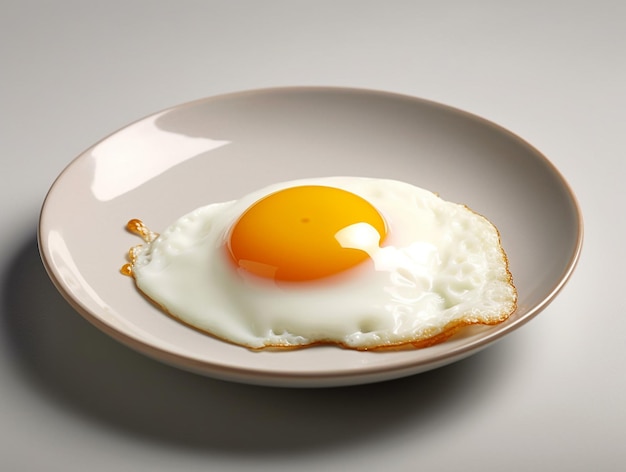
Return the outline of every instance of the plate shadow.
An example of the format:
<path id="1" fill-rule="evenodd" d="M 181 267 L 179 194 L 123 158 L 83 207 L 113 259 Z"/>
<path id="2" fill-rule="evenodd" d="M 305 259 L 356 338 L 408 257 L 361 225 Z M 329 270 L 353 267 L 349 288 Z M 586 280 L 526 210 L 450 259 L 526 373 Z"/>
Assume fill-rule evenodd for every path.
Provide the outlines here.
<path id="1" fill-rule="evenodd" d="M 400 433 L 410 426 L 412 433 L 427 434 L 434 424 L 441 424 L 472 408 L 509 368 L 515 350 L 499 343 L 467 359 L 442 368 L 402 379 L 360 386 L 322 389 L 295 389 L 262 387 L 225 382 L 186 372 L 145 357 L 102 333 L 79 315 L 59 294 L 48 277 L 40 259 L 35 235 L 30 234 L 11 262 L 0 274 L 1 319 L 3 336 L 20 374 L 47 401 L 71 414 L 77 414 L 113 432 L 174 447 L 238 455 L 298 454 L 306 450 L 328 449 L 376 439 L 382 435 Z"/>

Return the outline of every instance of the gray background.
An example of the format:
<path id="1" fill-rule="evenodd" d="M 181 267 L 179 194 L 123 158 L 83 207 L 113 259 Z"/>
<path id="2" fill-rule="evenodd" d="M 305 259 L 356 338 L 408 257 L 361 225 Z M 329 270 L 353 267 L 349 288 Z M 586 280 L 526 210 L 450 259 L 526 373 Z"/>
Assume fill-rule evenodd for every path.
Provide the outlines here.
<path id="1" fill-rule="evenodd" d="M 339 469 L 348 470 L 404 470 L 407 466 L 432 471 L 623 470 L 626 415 L 624 276 L 626 230 L 623 209 L 626 90 L 626 5 L 613 1 L 274 1 L 3 1 L 0 16 L 0 145 L 1 172 L 0 469 L 8 471 L 146 471 Z M 548 156 L 568 180 L 580 200 L 586 223 L 585 247 L 576 273 L 556 301 L 536 319 L 494 346 L 462 362 L 418 376 L 374 385 L 324 390 L 286 390 L 230 384 L 186 373 L 142 357 L 103 335 L 75 313 L 54 290 L 39 260 L 35 238 L 39 209 L 49 187 L 68 162 L 93 143 L 127 123 L 164 108 L 198 98 L 237 90 L 284 85 L 332 85 L 380 89 L 414 95 L 456 106 L 496 122 L 525 138 Z"/>

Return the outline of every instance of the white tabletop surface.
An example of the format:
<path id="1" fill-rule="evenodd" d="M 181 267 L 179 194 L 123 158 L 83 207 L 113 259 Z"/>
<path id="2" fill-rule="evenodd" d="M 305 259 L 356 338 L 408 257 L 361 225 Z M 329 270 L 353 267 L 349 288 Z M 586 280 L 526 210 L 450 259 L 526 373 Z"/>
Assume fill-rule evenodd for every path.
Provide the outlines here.
<path id="1" fill-rule="evenodd" d="M 626 4 L 611 0 L 449 1 L 110 1 L 105 2 L 4 0 L 0 17 L 0 137 L 2 213 L 0 336 L 0 470 L 13 471 L 72 471 L 321 470 L 327 470 L 538 471 L 623 471 L 626 458 L 626 319 L 623 306 L 626 227 L 624 213 L 626 74 Z M 585 245 L 576 273 L 556 300 L 534 320 L 479 354 L 439 370 L 380 384 L 332 389 L 296 390 L 241 385 L 210 379 L 168 367 L 132 351 L 97 330 L 74 311 L 54 289 L 39 259 L 35 234 L 41 204 L 56 175 L 82 150 L 133 120 L 183 102 L 232 91 L 287 85 L 330 85 L 385 90 L 431 99 L 475 113 L 506 127 L 536 146 L 558 167 L 578 197 L 585 220 Z"/>

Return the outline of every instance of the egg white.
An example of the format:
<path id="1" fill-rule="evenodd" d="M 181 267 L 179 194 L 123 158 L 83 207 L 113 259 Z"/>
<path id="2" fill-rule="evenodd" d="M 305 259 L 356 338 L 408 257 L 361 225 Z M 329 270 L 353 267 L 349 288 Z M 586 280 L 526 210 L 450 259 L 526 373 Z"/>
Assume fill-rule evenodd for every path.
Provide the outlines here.
<path id="1" fill-rule="evenodd" d="M 158 238 L 138 249 L 131 269 L 138 289 L 173 316 L 194 327 L 222 339 L 251 348 L 304 346 L 319 343 L 331 343 L 354 349 L 368 349 L 405 345 L 423 346 L 447 336 L 457 327 L 470 324 L 493 324 L 503 321 L 515 310 L 517 296 L 497 229 L 485 218 L 462 205 L 445 201 L 431 192 L 399 181 L 350 177 L 331 177 L 293 181 L 269 186 L 235 201 L 211 204 L 197 209 L 179 219 L 163 231 Z M 340 275 L 313 282 L 279 283 L 249 274 L 235 267 L 223 246 L 231 226 L 250 205 L 272 192 L 297 185 L 325 185 L 344 189 L 365 198 L 381 213 L 388 226 L 388 234 L 382 248 L 370 248 L 373 264 L 362 264 Z"/>

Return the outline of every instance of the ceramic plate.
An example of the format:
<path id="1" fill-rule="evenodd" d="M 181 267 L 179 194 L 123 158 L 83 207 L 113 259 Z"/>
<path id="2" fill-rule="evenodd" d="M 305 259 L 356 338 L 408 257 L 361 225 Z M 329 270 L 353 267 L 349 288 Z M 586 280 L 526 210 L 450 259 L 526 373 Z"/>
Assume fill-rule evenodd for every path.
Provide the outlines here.
<path id="1" fill-rule="evenodd" d="M 136 122 L 107 137 L 77 157 L 57 178 L 44 203 L 40 219 L 39 242 L 43 261 L 55 285 L 76 310 L 109 335 L 143 353 L 170 364 L 221 379 L 276 386 L 335 386 L 379 381 L 414 374 L 456 361 L 480 350 L 525 323 L 545 308 L 561 289 L 575 267 L 582 244 L 582 220 L 574 195 L 560 174 L 546 158 L 520 138 L 494 124 L 466 112 L 421 99 L 384 92 L 338 88 L 294 87 L 243 92 L 204 99 L 162 111 Z M 140 218 L 157 232 L 186 212 L 208 203 L 234 199 L 272 183 L 300 178 L 343 175 L 399 179 L 437 192 L 445 199 L 465 204 L 489 218 L 499 229 L 519 294 L 519 308 L 507 322 L 493 327 L 470 329 L 442 344 L 422 350 L 395 352 L 357 352 L 334 347 L 320 347 L 284 352 L 255 352 L 214 339 L 187 327 L 166 316 L 137 292 L 131 278 L 119 274 L 129 248 L 141 241 L 123 229 L 130 218 Z"/>

